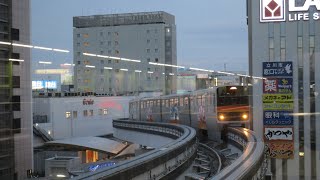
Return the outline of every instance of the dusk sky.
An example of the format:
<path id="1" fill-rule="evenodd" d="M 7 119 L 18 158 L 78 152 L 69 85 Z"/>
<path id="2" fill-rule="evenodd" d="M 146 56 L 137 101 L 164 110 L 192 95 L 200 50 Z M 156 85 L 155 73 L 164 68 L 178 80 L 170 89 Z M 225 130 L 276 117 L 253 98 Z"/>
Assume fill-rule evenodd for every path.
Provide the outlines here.
<path id="1" fill-rule="evenodd" d="M 73 53 L 72 16 L 107 14 L 158 11 L 165 11 L 175 16 L 177 29 L 177 44 L 178 64 L 189 67 L 208 68 L 214 70 L 223 70 L 224 63 L 227 63 L 227 70 L 240 71 L 247 71 L 248 65 L 248 49 L 247 36 L 246 13 L 246 0 L 228 1 L 202 0 L 201 1 L 189 0 L 90 0 L 31 0 L 32 32 L 32 44 L 36 45 L 70 50 L 71 52 L 67 54 L 42 52 L 38 50 L 33 50 L 32 57 L 33 61 L 36 62 L 43 60 L 53 61 L 55 65 L 66 63 L 72 63 Z"/>

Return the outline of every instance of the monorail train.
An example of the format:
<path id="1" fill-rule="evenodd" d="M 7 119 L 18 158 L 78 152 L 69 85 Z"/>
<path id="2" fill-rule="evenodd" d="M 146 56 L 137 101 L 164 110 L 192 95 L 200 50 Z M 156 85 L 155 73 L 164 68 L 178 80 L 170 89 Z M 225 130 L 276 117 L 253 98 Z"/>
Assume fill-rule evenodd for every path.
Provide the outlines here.
<path id="1" fill-rule="evenodd" d="M 215 87 L 211 89 L 201 90 L 183 94 L 168 95 L 148 98 L 138 98 L 131 101 L 129 107 L 130 119 L 141 121 L 160 122 L 183 124 L 195 128 L 201 137 L 208 138 L 214 140 L 220 140 L 220 134 L 223 124 L 231 125 L 239 125 L 243 126 L 249 122 L 249 89 L 251 87 L 245 86 L 224 86 L 220 87 Z"/>

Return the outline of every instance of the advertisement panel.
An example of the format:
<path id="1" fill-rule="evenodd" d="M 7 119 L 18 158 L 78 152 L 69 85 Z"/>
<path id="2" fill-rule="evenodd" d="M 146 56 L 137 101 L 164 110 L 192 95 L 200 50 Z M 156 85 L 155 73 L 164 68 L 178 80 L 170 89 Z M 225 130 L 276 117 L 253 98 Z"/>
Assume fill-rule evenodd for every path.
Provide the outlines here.
<path id="1" fill-rule="evenodd" d="M 262 99 L 263 101 L 263 103 L 293 103 L 293 94 L 264 94 Z"/>
<path id="2" fill-rule="evenodd" d="M 294 142 L 268 142 L 266 145 L 266 150 L 265 152 L 267 156 L 271 158 L 286 159 L 293 159 L 294 157 Z"/>
<path id="3" fill-rule="evenodd" d="M 263 119 L 264 121 L 264 125 L 293 125 L 293 117 L 292 115 L 293 111 L 264 111 L 264 115 Z"/>
<path id="4" fill-rule="evenodd" d="M 282 94 L 283 93 L 292 93 L 292 78 L 268 78 L 263 80 L 263 93 L 267 93 L 271 94 L 276 93 Z"/>
<path id="5" fill-rule="evenodd" d="M 293 110 L 294 106 L 294 103 L 292 102 L 288 103 L 263 103 L 263 110 L 271 110 L 288 111 Z"/>
<path id="6" fill-rule="evenodd" d="M 276 140 L 292 141 L 293 139 L 293 135 L 294 135 L 292 127 L 265 127 L 264 130 L 264 135 L 265 139 L 269 141 Z"/>
<path id="7" fill-rule="evenodd" d="M 292 76 L 293 76 L 292 62 L 263 62 L 263 93 L 262 97 L 263 115 L 264 133 L 264 137 L 266 144 L 267 148 L 266 153 L 269 157 L 274 158 L 285 158 L 283 159 L 293 158 L 294 147 L 293 116 L 292 116 L 294 107 L 293 84 Z M 275 2 L 277 1 L 269 1 L 269 4 Z"/>
<path id="8" fill-rule="evenodd" d="M 263 77 L 272 77 L 276 76 L 281 77 L 292 77 L 293 70 L 292 67 L 292 62 L 263 62 Z"/>
<path id="9" fill-rule="evenodd" d="M 32 81 L 32 89 L 57 89 L 57 81 Z"/>

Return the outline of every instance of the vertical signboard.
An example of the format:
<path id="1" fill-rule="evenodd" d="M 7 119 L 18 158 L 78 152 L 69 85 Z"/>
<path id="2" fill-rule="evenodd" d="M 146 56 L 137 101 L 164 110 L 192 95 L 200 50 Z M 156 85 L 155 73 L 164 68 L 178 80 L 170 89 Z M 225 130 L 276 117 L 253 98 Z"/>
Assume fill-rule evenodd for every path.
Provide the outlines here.
<path id="1" fill-rule="evenodd" d="M 293 82 L 292 77 L 293 73 L 292 66 L 292 62 L 263 62 L 263 78 L 264 76 L 263 85 L 262 102 L 263 112 L 264 134 L 264 138 L 267 147 L 266 152 L 267 155 L 272 158 L 280 158 L 284 159 L 293 158 L 294 152 L 294 146 L 293 117 L 292 115 L 294 107 L 293 86 Z"/>

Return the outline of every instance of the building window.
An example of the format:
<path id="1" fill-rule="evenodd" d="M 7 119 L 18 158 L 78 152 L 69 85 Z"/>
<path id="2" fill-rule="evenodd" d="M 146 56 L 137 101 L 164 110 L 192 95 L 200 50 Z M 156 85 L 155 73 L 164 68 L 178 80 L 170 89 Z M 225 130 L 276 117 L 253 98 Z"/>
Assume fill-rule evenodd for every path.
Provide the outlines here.
<path id="1" fill-rule="evenodd" d="M 79 52 L 77 52 L 77 55 L 80 56 L 82 54 Z"/>
<path id="2" fill-rule="evenodd" d="M 147 49 L 147 53 L 150 53 L 150 49 Z"/>
<path id="3" fill-rule="evenodd" d="M 115 72 L 118 73 L 119 73 L 119 69 L 115 69 Z"/>
<path id="4" fill-rule="evenodd" d="M 103 55 L 104 53 L 104 51 L 100 51 L 100 55 Z"/>
<path id="5" fill-rule="evenodd" d="M 90 63 L 88 60 L 84 60 L 84 64 L 87 65 L 91 64 Z"/>
<path id="6" fill-rule="evenodd" d="M 108 41 L 108 46 L 111 46 L 111 41 Z"/>
<path id="7" fill-rule="evenodd" d="M 103 36 L 103 32 L 100 32 L 100 36 Z"/>
<path id="8" fill-rule="evenodd" d="M 83 45 L 85 46 L 89 46 L 89 42 L 84 42 Z"/>
<path id="9" fill-rule="evenodd" d="M 77 117 L 77 111 L 73 111 L 73 119 L 76 119 Z"/>
<path id="10" fill-rule="evenodd" d="M 111 32 L 108 32 L 109 37 L 111 34 Z"/>
<path id="11" fill-rule="evenodd" d="M 310 40 L 309 45 L 311 47 L 315 47 L 315 37 L 314 36 L 310 36 Z"/>
<path id="12" fill-rule="evenodd" d="M 115 42 L 116 47 L 119 43 L 118 41 L 115 41 Z"/>
<path id="13" fill-rule="evenodd" d="M 301 48 L 303 47 L 303 43 L 302 36 L 299 36 L 298 39 L 298 47 Z"/>
<path id="14" fill-rule="evenodd" d="M 21 101 L 20 96 L 12 96 L 12 110 L 15 111 L 20 111 L 21 109 L 21 102 L 20 104 Z"/>
<path id="15" fill-rule="evenodd" d="M 115 63 L 119 63 L 119 60 L 115 60 Z"/>
<path id="16" fill-rule="evenodd" d="M 158 49 L 155 49 L 155 53 L 158 53 Z"/>
<path id="17" fill-rule="evenodd" d="M 150 71 L 150 68 L 147 68 L 147 71 Z"/>
<path id="18" fill-rule="evenodd" d="M 77 37 L 80 38 L 80 34 L 77 34 Z"/>
<path id="19" fill-rule="evenodd" d="M 102 75 L 104 73 L 104 69 L 102 69 L 100 71 Z"/>
<path id="20" fill-rule="evenodd" d="M 108 60 L 109 65 L 111 63 L 113 62 L 110 60 Z"/>
<path id="21" fill-rule="evenodd" d="M 79 65 L 82 63 L 80 61 L 76 61 L 78 62 L 78 66 Z"/>
<path id="22" fill-rule="evenodd" d="M 150 43 L 150 39 L 147 39 L 147 43 L 149 44 Z"/>
<path id="23" fill-rule="evenodd" d="M 65 113 L 65 115 L 66 119 L 70 119 L 71 117 L 71 111 L 70 113 L 69 111 Z"/>
<path id="24" fill-rule="evenodd" d="M 108 113 L 108 109 L 99 109 L 99 115 L 107 115 Z"/>
<path id="25" fill-rule="evenodd" d="M 88 111 L 86 110 L 83 111 L 83 116 L 86 117 L 88 116 Z"/>
<path id="26" fill-rule="evenodd" d="M 150 32 L 150 30 L 145 31 L 147 32 L 148 35 Z"/>
<path id="27" fill-rule="evenodd" d="M 88 35 L 90 34 L 87 33 L 83 34 L 84 39 L 85 38 L 88 38 L 90 36 Z"/>
<path id="28" fill-rule="evenodd" d="M 115 36 L 118 36 L 120 34 L 118 32 L 114 32 Z"/>
<path id="29" fill-rule="evenodd" d="M 116 55 L 120 54 L 119 50 L 115 50 L 115 53 Z"/>
<path id="30" fill-rule="evenodd" d="M 88 116 L 93 116 L 93 110 L 89 110 Z"/>
<path id="31" fill-rule="evenodd" d="M 150 62 L 150 58 L 147 58 L 147 62 Z"/>
<path id="32" fill-rule="evenodd" d="M 80 43 L 77 43 L 77 47 L 80 47 Z"/>
<path id="33" fill-rule="evenodd" d="M 108 50 L 108 54 L 110 55 L 112 51 L 110 50 Z"/>
<path id="34" fill-rule="evenodd" d="M 158 58 L 155 58 L 155 62 L 158 62 Z"/>
<path id="35" fill-rule="evenodd" d="M 14 133 L 21 133 L 21 118 L 16 118 L 18 119 L 13 119 L 13 127 Z"/>
<path id="36" fill-rule="evenodd" d="M 286 46 L 286 41 L 285 37 L 281 37 L 280 40 L 280 48 L 285 48 Z"/>
<path id="37" fill-rule="evenodd" d="M 13 88 L 20 88 L 20 76 L 13 76 L 12 79 L 12 84 Z"/>
<path id="38" fill-rule="evenodd" d="M 102 41 L 100 41 L 100 45 L 103 45 L 105 43 Z"/>
<path id="39" fill-rule="evenodd" d="M 99 61 L 102 63 L 100 64 L 104 64 L 104 60 Z"/>

